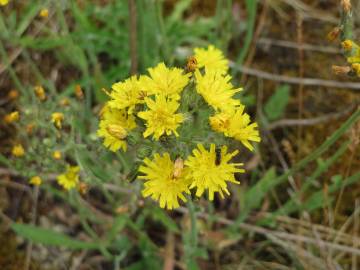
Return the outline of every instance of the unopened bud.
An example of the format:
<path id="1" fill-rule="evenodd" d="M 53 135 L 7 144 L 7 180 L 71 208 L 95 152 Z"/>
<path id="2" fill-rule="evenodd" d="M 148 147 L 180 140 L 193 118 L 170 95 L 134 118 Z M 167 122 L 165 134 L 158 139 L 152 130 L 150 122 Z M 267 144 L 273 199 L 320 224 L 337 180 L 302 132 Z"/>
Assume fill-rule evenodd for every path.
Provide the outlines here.
<path id="1" fill-rule="evenodd" d="M 127 132 L 125 128 L 119 125 L 113 124 L 109 124 L 106 129 L 110 134 L 111 135 L 116 138 L 122 140 L 126 138 L 127 136 Z"/>

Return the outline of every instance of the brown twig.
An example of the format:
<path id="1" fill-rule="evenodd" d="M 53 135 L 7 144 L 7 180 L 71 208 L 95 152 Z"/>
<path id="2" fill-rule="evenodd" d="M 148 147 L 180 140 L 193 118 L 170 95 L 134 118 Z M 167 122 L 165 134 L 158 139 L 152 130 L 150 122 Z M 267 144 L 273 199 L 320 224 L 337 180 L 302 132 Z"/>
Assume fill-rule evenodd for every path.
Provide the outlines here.
<path id="1" fill-rule="evenodd" d="M 341 52 L 338 48 L 330 46 L 316 45 L 303 43 L 302 46 L 295 42 L 284 40 L 280 40 L 269 38 L 267 38 L 263 37 L 265 38 L 260 38 L 257 43 L 258 47 L 259 45 L 268 46 L 276 46 L 286 48 L 294 49 L 298 50 L 301 46 L 302 49 L 306 51 L 310 51 L 326 53 L 333 54 L 340 54 Z"/>
<path id="2" fill-rule="evenodd" d="M 175 243 L 174 234 L 170 231 L 167 232 L 166 241 L 166 245 L 164 255 L 164 261 L 163 270 L 173 270 L 175 265 Z"/>
<path id="3" fill-rule="evenodd" d="M 277 129 L 278 128 L 283 127 L 300 126 L 298 125 L 305 126 L 311 126 L 324 123 L 335 120 L 347 115 L 357 107 L 353 104 L 347 108 L 342 111 L 334 113 L 330 113 L 326 115 L 307 119 L 282 119 L 269 124 L 266 128 L 269 130 Z"/>
<path id="4" fill-rule="evenodd" d="M 292 77 L 270 73 L 263 71 L 247 67 L 237 65 L 231 61 L 230 66 L 233 68 L 249 75 L 268 80 L 280 82 L 292 84 L 301 84 L 301 83 L 305 86 L 319 86 L 333 88 L 340 88 L 347 89 L 360 90 L 360 83 L 352 82 L 342 82 L 338 81 L 321 79 L 313 78 L 302 78 Z"/>

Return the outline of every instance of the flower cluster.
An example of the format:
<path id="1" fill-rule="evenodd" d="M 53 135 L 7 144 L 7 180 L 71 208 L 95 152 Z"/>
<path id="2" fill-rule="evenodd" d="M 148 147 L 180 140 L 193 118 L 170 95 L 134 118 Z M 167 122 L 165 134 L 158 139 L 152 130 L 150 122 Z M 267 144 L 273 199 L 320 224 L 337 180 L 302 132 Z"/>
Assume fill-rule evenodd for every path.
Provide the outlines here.
<path id="1" fill-rule="evenodd" d="M 251 150 L 255 149 L 250 142 L 259 142 L 260 138 L 256 123 L 251 123 L 250 116 L 246 114 L 244 106 L 236 95 L 243 89 L 234 87 L 231 82 L 232 78 L 228 73 L 229 63 L 220 50 L 211 45 L 206 48 L 194 48 L 194 55 L 190 57 L 185 69 L 167 67 L 163 62 L 148 70 L 148 75 L 133 76 L 121 82 L 113 84 L 110 92 L 104 91 L 108 94 L 109 99 L 100 114 L 100 122 L 97 134 L 104 139 L 104 145 L 114 152 L 120 149 L 127 151 L 128 145 L 133 145 L 137 151 L 142 153 L 143 165 L 136 169 L 141 174 L 138 178 L 145 181 L 142 193 L 144 197 L 150 197 L 160 203 L 160 207 L 171 209 L 179 207 L 179 200 L 186 201 L 186 194 L 191 194 L 191 190 L 195 189 L 195 196 L 200 197 L 207 191 L 209 200 L 213 200 L 216 192 L 222 197 L 229 193 L 227 183 L 239 184 L 234 175 L 245 171 L 241 168 L 242 163 L 231 163 L 230 160 L 237 155 L 238 151 L 229 152 L 225 142 L 230 139 L 235 139 Z M 149 148 L 149 144 L 151 149 L 144 154 L 142 146 Z M 203 122 L 204 116 L 209 119 Z M 138 139 L 141 135 L 145 139 Z"/>

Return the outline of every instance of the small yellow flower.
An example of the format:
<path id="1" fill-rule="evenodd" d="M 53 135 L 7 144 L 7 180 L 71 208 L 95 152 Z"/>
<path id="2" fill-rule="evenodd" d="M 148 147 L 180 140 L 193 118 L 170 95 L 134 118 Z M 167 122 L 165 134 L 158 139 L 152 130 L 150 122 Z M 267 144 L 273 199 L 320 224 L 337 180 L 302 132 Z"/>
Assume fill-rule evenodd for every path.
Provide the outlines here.
<path id="1" fill-rule="evenodd" d="M 139 171 L 145 175 L 139 176 L 139 179 L 145 179 L 144 188 L 141 194 L 145 197 L 149 196 L 154 200 L 159 202 L 161 208 L 173 209 L 179 207 L 179 198 L 186 203 L 186 199 L 183 193 L 190 194 L 189 187 L 189 181 L 185 179 L 186 173 L 185 171 L 180 172 L 179 168 L 179 164 L 174 163 L 170 158 L 169 152 L 162 155 L 156 154 L 155 153 L 153 161 L 147 158 L 144 159 L 144 165 L 140 166 Z"/>
<path id="2" fill-rule="evenodd" d="M 245 171 L 243 169 L 237 168 L 243 165 L 242 163 L 228 163 L 239 151 L 235 151 L 231 153 L 227 153 L 227 146 L 222 146 L 219 155 L 221 156 L 217 157 L 215 144 L 211 144 L 209 152 L 206 150 L 202 144 L 198 144 L 198 149 L 193 149 L 193 155 L 188 157 L 184 164 L 188 167 L 187 177 L 191 182 L 190 189 L 196 188 L 196 196 L 200 197 L 205 192 L 203 191 L 208 190 L 209 196 L 209 200 L 214 200 L 214 192 L 219 192 L 220 196 L 223 197 L 223 192 L 229 194 L 227 187 L 227 182 L 239 184 L 239 183 L 235 178 L 235 173 L 240 173 Z"/>
<path id="3" fill-rule="evenodd" d="M 155 140 L 159 140 L 160 136 L 164 134 L 170 136 L 173 132 L 177 136 L 179 136 L 176 130 L 178 127 L 184 120 L 183 114 L 176 112 L 179 107 L 179 103 L 173 99 L 168 100 L 164 95 L 157 95 L 154 100 L 150 98 L 146 98 L 147 111 L 139 112 L 138 116 L 146 121 L 145 125 L 146 129 L 143 134 L 144 138 L 145 138 L 152 134 Z"/>
<path id="4" fill-rule="evenodd" d="M 41 86 L 35 86 L 34 89 L 35 94 L 40 101 L 42 101 L 46 100 L 46 96 L 44 88 Z"/>
<path id="5" fill-rule="evenodd" d="M 34 176 L 30 178 L 29 183 L 33 185 L 37 186 L 41 185 L 42 181 L 42 179 L 38 176 Z"/>
<path id="6" fill-rule="evenodd" d="M 62 123 L 64 119 L 64 114 L 59 112 L 54 112 L 53 114 L 52 112 L 51 119 L 52 117 L 51 122 L 54 123 L 55 127 L 59 129 L 63 128 L 62 127 Z"/>
<path id="7" fill-rule="evenodd" d="M 11 100 L 14 100 L 18 98 L 19 97 L 19 93 L 16 89 L 12 89 L 8 94 L 8 98 Z"/>
<path id="8" fill-rule="evenodd" d="M 62 156 L 61 152 L 56 150 L 56 151 L 53 152 L 53 158 L 57 160 L 59 160 L 63 157 Z"/>
<path id="9" fill-rule="evenodd" d="M 156 67 L 147 69 L 151 77 L 145 76 L 140 77 L 140 83 L 143 90 L 144 90 L 149 94 L 161 94 L 167 97 L 172 98 L 177 100 L 180 99 L 180 95 L 185 86 L 188 84 L 189 78 L 192 74 L 182 74 L 185 72 L 179 68 L 169 68 L 163 63 L 159 63 Z"/>
<path id="10" fill-rule="evenodd" d="M 5 115 L 4 120 L 4 122 L 9 123 L 7 124 L 15 122 L 19 120 L 19 112 L 17 111 L 15 111 L 9 114 Z"/>
<path id="11" fill-rule="evenodd" d="M 351 51 L 354 47 L 355 44 L 354 43 L 352 40 L 346 39 L 348 40 L 343 41 L 341 44 L 344 50 L 347 51 Z"/>
<path id="12" fill-rule="evenodd" d="M 47 18 L 49 15 L 49 10 L 46 8 L 44 8 L 40 10 L 39 15 L 39 16 L 43 18 Z"/>
<path id="13" fill-rule="evenodd" d="M 25 152 L 25 151 L 22 145 L 20 144 L 16 144 L 18 145 L 13 146 L 12 151 L 12 155 L 16 157 L 20 157 L 24 156 Z"/>
<path id="14" fill-rule="evenodd" d="M 218 113 L 213 116 L 209 118 L 210 125 L 214 131 L 225 133 L 223 134 L 228 137 L 232 137 L 242 142 L 246 147 L 252 151 L 253 147 L 249 141 L 261 142 L 260 141 L 259 131 L 255 129 L 257 128 L 257 123 L 250 123 L 250 116 L 243 111 L 245 107 L 242 105 L 237 107 L 234 110 L 225 112 Z"/>
<path id="15" fill-rule="evenodd" d="M 69 190 L 73 188 L 77 187 L 79 180 L 79 174 L 80 168 L 77 166 L 68 166 L 66 171 L 65 173 L 58 176 L 57 179 L 58 184 L 64 188 L 64 189 Z"/>
<path id="16" fill-rule="evenodd" d="M 201 75 L 200 71 L 196 70 L 195 74 L 196 82 L 196 89 L 198 93 L 202 95 L 206 102 L 216 110 L 220 110 L 224 111 L 231 110 L 236 106 L 240 105 L 240 101 L 233 98 L 234 94 L 242 90 L 242 88 L 234 89 L 232 84 L 230 82 L 231 78 L 232 77 L 228 75 L 224 76 L 220 73 L 216 71 L 211 71 L 207 72 L 203 75 Z"/>
<path id="17" fill-rule="evenodd" d="M 8 4 L 9 2 L 9 0 L 0 0 L 0 6 L 4 6 Z"/>
<path id="18" fill-rule="evenodd" d="M 119 82 L 112 85 L 113 90 L 110 94 L 111 99 L 108 103 L 110 107 L 121 110 L 126 108 L 130 114 L 134 111 L 135 105 L 145 103 L 144 98 L 148 95 L 146 91 L 142 90 L 141 84 L 140 83 L 136 76 L 132 76 L 132 77 L 128 79 L 123 82 Z"/>
<path id="19" fill-rule="evenodd" d="M 125 140 L 127 136 L 129 131 L 133 130 L 136 126 L 135 118 L 133 115 L 129 115 L 126 110 L 120 110 L 112 109 L 107 106 L 103 109 L 102 118 L 99 124 L 99 128 L 97 132 L 97 135 L 104 138 L 104 145 L 111 151 L 115 152 L 121 148 L 125 151 L 127 150 L 127 144 Z"/>
<path id="20" fill-rule="evenodd" d="M 217 49 L 213 45 L 209 45 L 207 49 L 201 48 L 196 48 L 194 49 L 195 57 L 197 61 L 197 67 L 200 68 L 205 67 L 205 71 L 207 72 L 213 70 L 217 71 L 221 74 L 223 74 L 227 73 L 229 65 L 229 61 L 225 58 L 221 50 Z"/>

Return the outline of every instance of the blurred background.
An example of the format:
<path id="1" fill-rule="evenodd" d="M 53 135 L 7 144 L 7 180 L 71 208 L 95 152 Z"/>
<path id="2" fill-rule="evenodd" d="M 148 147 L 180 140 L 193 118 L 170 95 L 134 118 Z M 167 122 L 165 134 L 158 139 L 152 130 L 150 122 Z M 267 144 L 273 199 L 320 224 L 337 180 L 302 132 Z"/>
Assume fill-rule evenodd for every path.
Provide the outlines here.
<path id="1" fill-rule="evenodd" d="M 0 5 L 0 145 L 0 269 L 285 269 L 360 269 L 360 167 L 359 78 L 341 72 L 333 73 L 332 65 L 347 66 L 340 39 L 328 38 L 328 33 L 341 24 L 341 1 L 329 0 L 113 0 L 9 1 L 1 0 Z M 259 123 L 262 141 L 251 154 L 238 144 L 247 172 L 240 176 L 241 186 L 230 186 L 232 194 L 224 200 L 196 201 L 196 227 L 192 227 L 188 209 L 184 206 L 174 211 L 166 211 L 140 196 L 141 183 L 130 183 L 132 157 L 107 152 L 96 135 L 99 111 L 107 97 L 103 90 L 135 73 L 141 74 L 160 61 L 183 68 L 194 47 L 207 47 L 208 43 L 215 45 L 230 59 L 233 84 L 244 88 L 239 98 L 247 107 L 247 112 Z M 77 163 L 81 168 L 84 190 L 68 194 L 57 187 L 54 180 L 67 164 Z M 65 126 L 62 134 L 49 125 L 51 113 L 61 109 L 65 116 Z M 352 1 L 352 12 L 354 41 L 359 35 L 359 1 Z M 14 145 L 23 144 L 26 152 L 22 159 L 14 158 L 11 153 Z M 35 86 L 42 86 L 47 99 L 39 103 L 34 92 Z M 28 178 L 40 174 L 44 182 L 40 187 L 29 185 Z M 14 111 L 20 111 L 20 120 L 9 123 L 4 117 Z M 55 150 L 62 154 L 58 159 L 54 154 Z"/>

